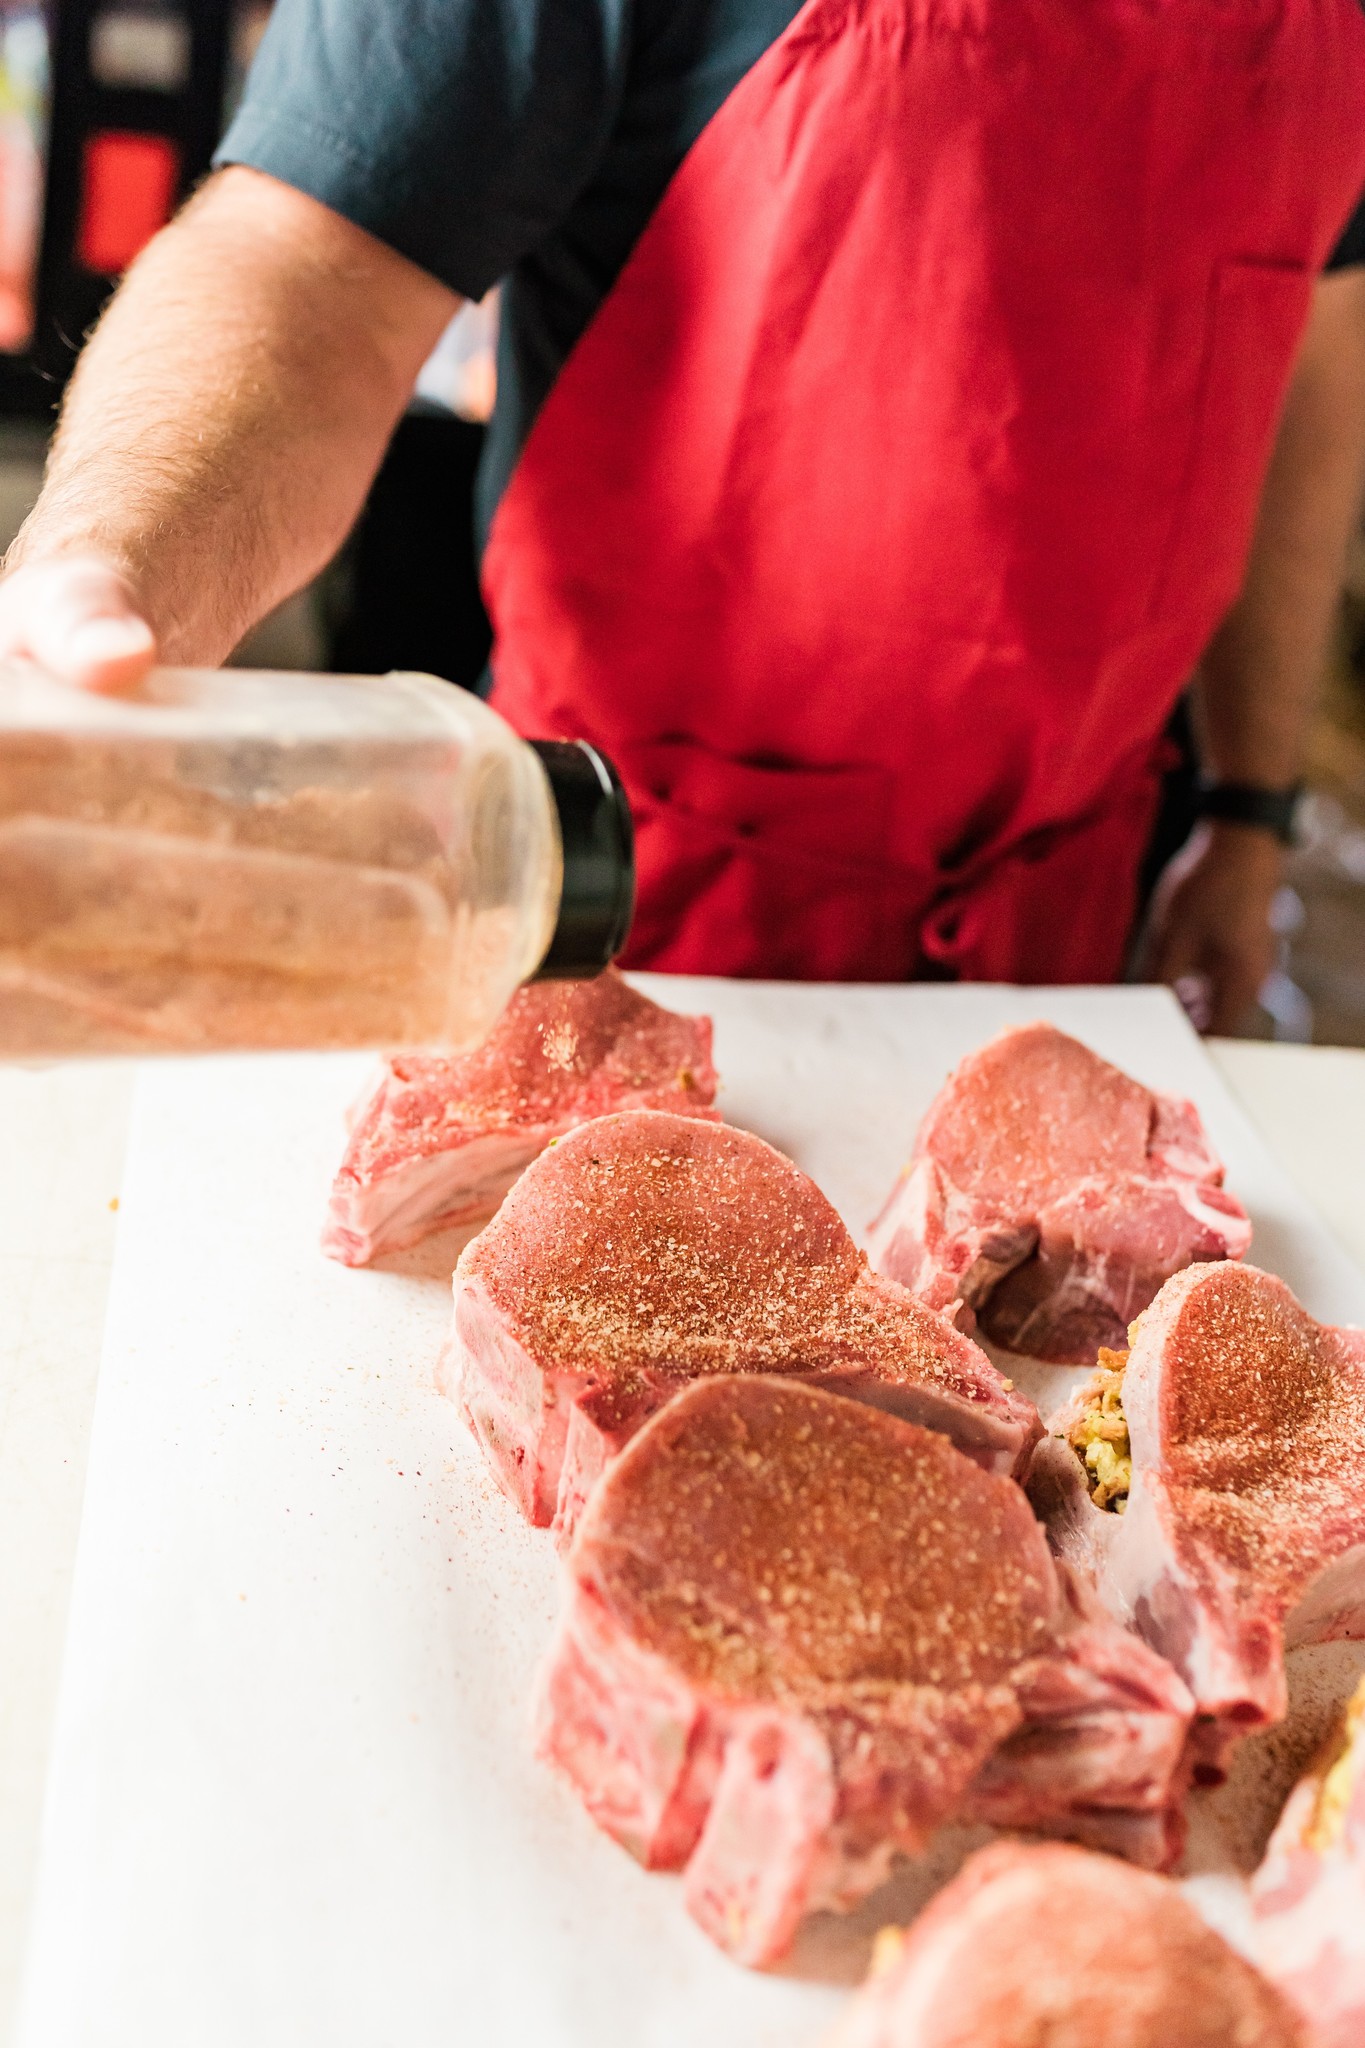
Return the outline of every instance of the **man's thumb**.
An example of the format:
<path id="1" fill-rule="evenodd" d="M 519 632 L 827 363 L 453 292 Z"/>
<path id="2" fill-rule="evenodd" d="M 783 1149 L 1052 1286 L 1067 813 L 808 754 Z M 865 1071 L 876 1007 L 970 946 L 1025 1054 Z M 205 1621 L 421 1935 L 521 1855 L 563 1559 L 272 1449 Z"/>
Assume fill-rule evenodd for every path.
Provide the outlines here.
<path id="1" fill-rule="evenodd" d="M 25 564 L 0 584 L 0 653 L 26 655 L 61 679 L 94 691 L 116 691 L 137 681 L 156 661 L 156 637 L 117 570 L 104 562 L 70 558 L 47 563 Z"/>

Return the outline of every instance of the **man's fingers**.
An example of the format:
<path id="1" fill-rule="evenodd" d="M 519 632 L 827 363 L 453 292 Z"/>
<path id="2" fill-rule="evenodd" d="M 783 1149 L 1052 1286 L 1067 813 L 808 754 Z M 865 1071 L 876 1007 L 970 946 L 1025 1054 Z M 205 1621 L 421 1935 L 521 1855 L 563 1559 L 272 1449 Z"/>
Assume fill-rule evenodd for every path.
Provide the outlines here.
<path id="1" fill-rule="evenodd" d="M 109 564 L 90 558 L 71 558 L 19 568 L 0 585 L 0 656 L 27 656 L 63 680 L 93 691 L 118 691 L 139 680 L 155 662 L 157 649 L 152 628 L 140 614 L 122 575 Z"/>
<path id="2" fill-rule="evenodd" d="M 1231 1029 L 1226 1020 L 1231 998 L 1229 991 L 1229 964 L 1218 941 L 1207 933 L 1177 896 L 1166 908 L 1166 916 L 1156 936 L 1146 967 L 1151 979 L 1170 985 L 1196 1030 L 1202 1035 Z"/>
<path id="3" fill-rule="evenodd" d="M 1203 1035 L 1211 1031 L 1216 1012 L 1214 990 L 1211 978 L 1205 973 L 1185 973 L 1172 978 L 1171 986 L 1196 1031 Z"/>
<path id="4" fill-rule="evenodd" d="M 1207 966 L 1205 938 L 1203 932 L 1188 918 L 1179 914 L 1179 904 L 1168 903 L 1158 909 L 1146 949 L 1145 972 L 1150 979 L 1174 986 L 1181 981 L 1202 975 Z"/>
<path id="5" fill-rule="evenodd" d="M 1260 950 L 1249 945 L 1240 950 L 1189 930 L 1175 934 L 1153 962 L 1152 978 L 1170 985 L 1197 1030 L 1202 1034 L 1234 1035 L 1242 1024 L 1257 995 L 1264 976 Z"/>
<path id="6" fill-rule="evenodd" d="M 1165 873 L 1154 901 L 1146 972 L 1173 986 L 1199 1030 L 1233 1034 L 1242 1026 L 1276 957 L 1269 910 L 1282 870 L 1283 852 L 1267 836 L 1241 828 L 1209 828 L 1207 824 Z"/>

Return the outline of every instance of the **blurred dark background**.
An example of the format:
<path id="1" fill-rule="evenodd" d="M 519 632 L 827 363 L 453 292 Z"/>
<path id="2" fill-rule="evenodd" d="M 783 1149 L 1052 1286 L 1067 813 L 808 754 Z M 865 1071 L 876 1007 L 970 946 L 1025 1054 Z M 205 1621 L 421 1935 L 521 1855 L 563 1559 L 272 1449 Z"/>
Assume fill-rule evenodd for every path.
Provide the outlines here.
<path id="1" fill-rule="evenodd" d="M 266 0 L 0 0 L 0 546 L 7 545 L 36 492 L 53 411 L 78 345 L 118 276 L 204 173 L 269 13 Z M 235 658 L 253 665 L 377 672 L 412 668 L 477 688 L 487 663 L 490 631 L 479 595 L 472 513 L 473 485 L 493 396 L 496 307 L 492 302 L 463 312 L 426 368 L 349 543 L 323 576 L 254 632 Z M 1281 958 L 1247 1030 L 1256 1036 L 1365 1046 L 1365 543 L 1362 538 L 1345 580 L 1340 619 L 1311 748 L 1302 838 L 1276 906 Z M 1189 822 L 1176 777 L 1161 851 L 1169 851 Z"/>
<path id="2" fill-rule="evenodd" d="M 263 0 L 0 0 L 0 543 L 7 544 L 36 491 L 52 411 L 80 343 L 117 278 L 205 172 L 269 14 Z M 494 308 L 464 314 L 428 366 L 350 543 L 322 580 L 253 635 L 240 658 L 263 664 L 357 670 L 420 669 L 474 688 L 486 666 L 490 633 L 478 592 L 471 498 L 493 391 Z"/>

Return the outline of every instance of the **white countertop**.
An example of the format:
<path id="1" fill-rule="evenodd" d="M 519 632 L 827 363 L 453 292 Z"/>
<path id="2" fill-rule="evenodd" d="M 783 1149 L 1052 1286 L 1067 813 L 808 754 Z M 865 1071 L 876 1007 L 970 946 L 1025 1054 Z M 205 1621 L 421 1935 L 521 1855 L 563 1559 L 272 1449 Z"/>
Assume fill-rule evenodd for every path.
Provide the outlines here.
<path id="1" fill-rule="evenodd" d="M 7 1140 L 0 1180 L 0 1559 L 0 1931 L 0 2047 L 8 2041 L 22 1953 L 83 1486 L 87 1439 L 98 1365 L 133 1078 L 131 1065 L 82 1063 L 36 1071 L 0 1068 L 0 1116 Z M 1211 1046 L 1219 1067 L 1276 1154 L 1364 1268 L 1365 1252 L 1365 1052 L 1224 1042 Z"/>

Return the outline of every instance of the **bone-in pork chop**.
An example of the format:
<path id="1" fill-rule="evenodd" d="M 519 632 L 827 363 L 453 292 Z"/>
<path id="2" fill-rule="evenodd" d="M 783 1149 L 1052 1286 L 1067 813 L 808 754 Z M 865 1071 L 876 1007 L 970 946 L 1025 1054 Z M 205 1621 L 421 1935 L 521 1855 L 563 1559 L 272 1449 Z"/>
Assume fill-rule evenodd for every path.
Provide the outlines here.
<path id="1" fill-rule="evenodd" d="M 684 1870 L 687 1907 L 717 1943 L 746 1964 L 779 1957 L 808 1910 L 849 1906 L 878 1885 L 897 1851 L 917 1851 L 946 1819 L 982 1819 L 1105 1843 L 1164 1863 L 1175 1851 L 1190 1699 L 1168 1666 L 1099 1612 L 1076 1604 L 1019 1487 L 963 1458 L 943 1437 L 880 1411 L 783 1379 L 744 1376 L 693 1383 L 640 1431 L 593 1491 L 567 1559 L 567 1606 L 536 1706 L 540 1751 L 571 1780 L 595 1820 L 651 1869 Z"/>
<path id="2" fill-rule="evenodd" d="M 458 1263 L 447 1373 L 502 1486 L 532 1522 L 567 1528 L 604 1461 L 685 1381 L 703 1375 L 772 1370 L 810 1379 L 945 1431 L 971 1453 L 1004 1471 L 1019 1468 L 1041 1429 L 1035 1411 L 968 1338 L 901 1288 L 872 1274 L 831 1203 L 793 1163 L 752 1134 L 718 1124 L 641 1110 L 584 1124 L 541 1154 Z"/>
<path id="3" fill-rule="evenodd" d="M 1039 1023 L 1007 1031 L 960 1063 L 931 1106 L 920 1129 L 909 1164 L 872 1229 L 869 1251 L 874 1266 L 940 1308 L 961 1300 L 990 1340 L 1014 1352 L 1060 1363 L 1089 1363 L 1099 1347 L 1123 1343 L 1125 1330 L 1170 1274 L 1196 1261 L 1241 1257 L 1251 1240 L 1243 1207 L 1222 1188 L 1223 1172 L 1192 1103 L 1153 1093 L 1053 1026 Z"/>
<path id="4" fill-rule="evenodd" d="M 1362 1680 L 1331 1742 L 1292 1794 L 1252 1886 L 1256 1954 L 1262 1968 L 1282 1988 L 1310 2023 L 1314 2048 L 1358 2048 L 1365 2039 L 1365 1684 Z"/>
<path id="5" fill-rule="evenodd" d="M 649 1107 L 685 1114 L 708 1114 L 718 1082 L 711 1058 L 711 1021 L 664 1010 L 608 970 L 590 983 L 546 983 L 520 991 L 487 1043 L 467 1055 L 405 1054 L 389 1058 L 358 1111 L 330 1199 L 322 1246 L 333 1256 L 353 1266 L 415 1242 L 437 1229 L 489 1217 L 522 1170 L 556 1135 L 611 1110 Z"/>
<path id="6" fill-rule="evenodd" d="M 1035 1456 L 1028 1487 L 1061 1555 L 1090 1574 L 1110 1609 L 1176 1665 L 1197 1700 L 1201 1781 L 1216 1782 L 1233 1741 L 1285 1713 L 1284 1648 L 1365 1632 L 1365 1488 L 1360 1477 L 1365 1428 L 1365 1330 L 1325 1327 L 1311 1319 L 1281 1280 L 1248 1266 L 1223 1263 L 1192 1268 L 1171 1278 L 1135 1327 L 1132 1351 L 1103 1370 L 1104 1391 L 1084 1390 L 1060 1416 Z M 1105 1431 L 1119 1468 L 1103 1462 L 1105 1506 L 1096 1506 L 1096 1431 Z"/>
<path id="7" fill-rule="evenodd" d="M 978 1852 L 900 1939 L 889 1931 L 880 1940 L 872 1974 L 829 2048 L 1308 2048 L 1307 2034 L 1283 1997 L 1202 1920 L 1173 1883 L 1074 1848 L 1001 1843 Z"/>

